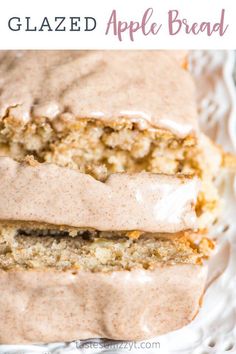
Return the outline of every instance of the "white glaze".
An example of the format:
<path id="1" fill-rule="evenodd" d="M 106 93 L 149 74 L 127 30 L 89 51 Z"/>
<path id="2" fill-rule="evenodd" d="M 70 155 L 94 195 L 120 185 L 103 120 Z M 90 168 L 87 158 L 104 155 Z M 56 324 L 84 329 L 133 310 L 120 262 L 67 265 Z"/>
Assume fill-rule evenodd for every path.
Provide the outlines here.
<path id="1" fill-rule="evenodd" d="M 7 114 L 25 124 L 31 119 L 36 119 L 43 116 L 55 122 L 62 114 L 69 113 L 73 119 L 88 118 L 117 121 L 124 118 L 150 127 L 163 128 L 171 131 L 180 137 L 198 133 L 198 127 L 194 87 L 191 76 L 180 64 L 176 64 L 176 57 L 179 61 L 186 53 L 182 52 L 172 55 L 168 55 L 162 51 L 25 51 L 21 52 L 13 51 L 5 52 L 0 50 L 0 119 Z M 171 76 L 165 73 L 171 71 Z"/>
<path id="2" fill-rule="evenodd" d="M 92 228 L 102 231 L 137 230 L 149 232 L 178 232 L 184 230 L 197 228 L 197 219 L 195 211 L 195 206 L 199 189 L 200 180 L 196 179 L 146 173 L 129 174 L 123 173 L 110 175 L 105 182 L 101 182 L 88 175 L 69 169 L 50 164 L 42 164 L 32 167 L 27 164 L 20 164 L 9 158 L 0 157 L 0 220 L 41 222 L 56 225 L 64 225 L 85 228 Z"/>

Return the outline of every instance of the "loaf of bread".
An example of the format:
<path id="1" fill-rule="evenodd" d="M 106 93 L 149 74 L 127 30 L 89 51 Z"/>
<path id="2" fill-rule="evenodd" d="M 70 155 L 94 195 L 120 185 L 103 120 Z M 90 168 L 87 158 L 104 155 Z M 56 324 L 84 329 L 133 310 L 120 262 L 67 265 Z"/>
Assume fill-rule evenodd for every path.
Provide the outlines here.
<path id="1" fill-rule="evenodd" d="M 216 219 L 220 211 L 220 199 L 214 180 L 226 161 L 224 153 L 201 133 L 198 125 L 194 83 L 187 68 L 185 51 L 10 51 L 0 53 L 0 307 L 0 343 L 41 343 L 93 338 L 106 338 L 120 340 L 142 340 L 180 328 L 190 322 L 199 310 L 207 279 L 207 259 L 215 245 L 207 238 L 207 229 Z"/>

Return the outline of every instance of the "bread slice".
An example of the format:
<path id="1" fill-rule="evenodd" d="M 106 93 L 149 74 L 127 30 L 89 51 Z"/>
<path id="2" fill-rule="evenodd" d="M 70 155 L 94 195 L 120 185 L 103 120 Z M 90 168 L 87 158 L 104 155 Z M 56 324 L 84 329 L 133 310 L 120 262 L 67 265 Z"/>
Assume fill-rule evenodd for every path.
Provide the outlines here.
<path id="1" fill-rule="evenodd" d="M 171 174 L 186 174 L 199 177 L 203 181 L 198 208 L 199 221 L 203 229 L 215 220 L 219 211 L 219 197 L 213 181 L 219 171 L 223 161 L 221 151 L 199 133 L 195 95 L 195 88 L 191 76 L 180 64 L 187 55 L 184 51 L 171 52 L 155 51 L 10 51 L 0 53 L 0 72 L 1 76 L 0 99 L 0 154 L 20 160 L 31 154 L 40 162 L 47 162 L 79 170 L 80 172 L 91 175 L 98 180 L 104 181 L 113 173 L 135 173 L 144 172 Z"/>
<path id="2" fill-rule="evenodd" d="M 121 340 L 141 340 L 175 330 L 189 323 L 197 314 L 206 282 L 207 268 L 202 263 L 203 258 L 207 257 L 211 244 L 207 248 L 193 242 L 194 236 L 189 233 L 183 233 L 174 235 L 160 234 L 145 234 L 136 240 L 122 237 L 113 233 L 112 235 L 105 234 L 97 236 L 85 233 L 73 238 L 58 233 L 51 235 L 20 232 L 13 237 L 10 228 L 1 228 L 0 237 L 0 312 L 3 319 L 0 323 L 0 343 L 38 343 L 64 341 L 100 337 Z"/>

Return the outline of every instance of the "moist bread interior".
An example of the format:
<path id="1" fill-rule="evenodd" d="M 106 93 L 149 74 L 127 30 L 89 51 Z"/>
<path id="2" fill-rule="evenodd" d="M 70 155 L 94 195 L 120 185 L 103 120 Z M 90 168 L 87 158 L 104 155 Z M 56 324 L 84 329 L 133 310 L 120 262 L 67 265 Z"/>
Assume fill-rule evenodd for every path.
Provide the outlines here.
<path id="1" fill-rule="evenodd" d="M 154 269 L 157 265 L 164 264 L 175 264 L 179 263 L 198 264 L 202 264 L 202 259 L 208 256 L 213 246 L 212 242 L 203 237 L 198 238 L 194 233 L 188 232 L 184 232 L 177 234 L 143 234 L 137 239 L 128 237 L 124 237 L 123 233 L 95 232 L 87 230 L 82 232 L 73 238 L 68 235 L 67 231 L 59 230 L 24 229 L 11 227 L 2 227 L 0 233 L 0 267 L 7 270 L 19 268 L 30 268 L 34 269 L 49 268 L 53 268 L 61 270 L 70 269 L 80 269 L 94 272 L 99 271 L 105 272 L 119 270 L 146 269 Z"/>

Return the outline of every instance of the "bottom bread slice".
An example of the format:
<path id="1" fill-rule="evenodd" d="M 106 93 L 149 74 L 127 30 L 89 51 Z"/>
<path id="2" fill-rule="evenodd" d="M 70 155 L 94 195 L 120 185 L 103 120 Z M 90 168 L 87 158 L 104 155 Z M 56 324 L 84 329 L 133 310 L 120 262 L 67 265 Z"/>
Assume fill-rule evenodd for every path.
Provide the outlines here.
<path id="1" fill-rule="evenodd" d="M 0 342 L 6 344 L 43 343 L 93 338 L 106 338 L 120 340 L 143 340 L 177 329 L 189 323 L 197 314 L 206 283 L 207 268 L 199 263 L 204 255 L 199 248 L 191 243 L 186 235 L 145 235 L 136 240 L 117 237 L 103 238 L 90 238 L 87 234 L 73 238 L 67 236 L 57 235 L 52 236 L 19 234 L 10 238 L 10 229 L 2 229 L 0 239 Z"/>

